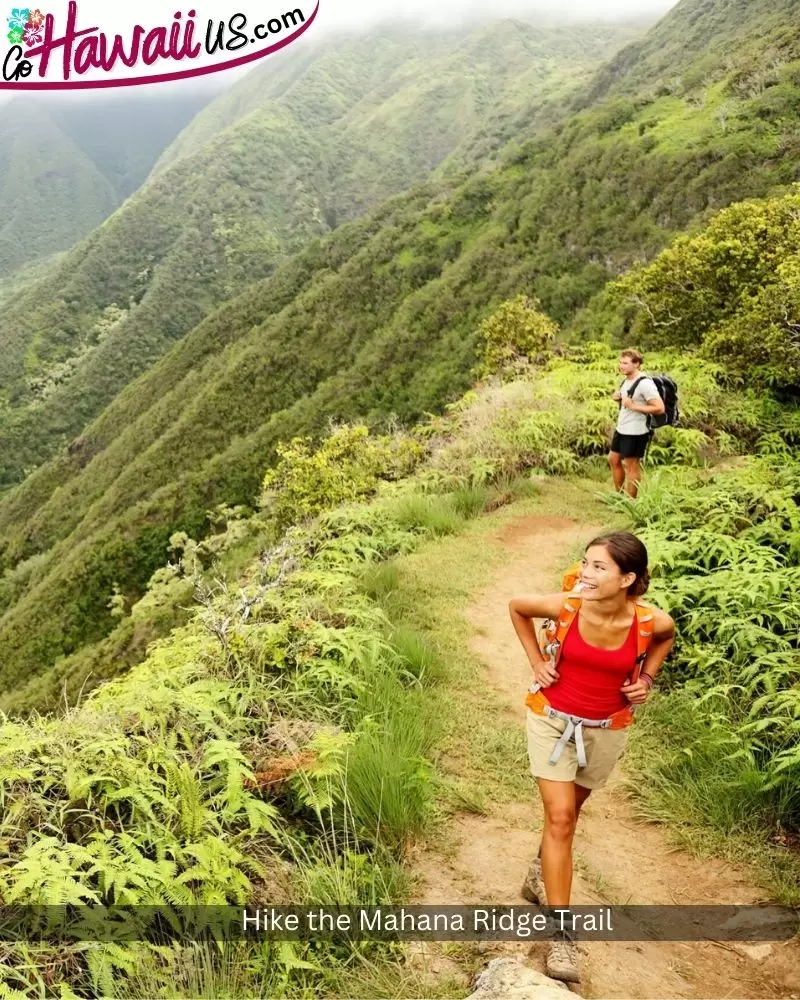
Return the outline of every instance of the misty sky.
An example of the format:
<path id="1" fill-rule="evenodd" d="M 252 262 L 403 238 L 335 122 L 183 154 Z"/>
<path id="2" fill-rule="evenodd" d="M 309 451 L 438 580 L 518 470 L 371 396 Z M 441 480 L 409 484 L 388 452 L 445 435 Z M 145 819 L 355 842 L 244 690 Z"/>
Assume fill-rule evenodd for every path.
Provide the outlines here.
<path id="1" fill-rule="evenodd" d="M 319 15 L 313 31 L 368 25 L 400 18 L 426 24 L 467 20 L 476 18 L 531 15 L 538 11 L 556 16 L 605 19 L 662 13 L 676 4 L 677 0 L 434 0 L 321 0 Z M 101 26 L 131 25 L 135 16 L 143 25 L 168 23 L 176 10 L 186 11 L 194 5 L 199 22 L 210 18 L 224 18 L 238 12 L 264 15 L 264 19 L 292 8 L 295 0 L 287 6 L 285 0 L 196 0 L 182 4 L 171 0 L 138 0 L 135 5 L 113 5 L 104 0 L 81 0 L 79 6 L 81 22 L 95 18 Z M 313 10 L 316 0 L 299 0 L 305 14 Z M 52 3 L 51 8 L 55 13 L 60 4 Z"/>
<path id="2" fill-rule="evenodd" d="M 523 16 L 540 11 L 549 15 L 601 19 L 636 16 L 661 13 L 675 5 L 678 0 L 436 0 L 435 4 L 427 0 L 405 0 L 401 3 L 391 0 L 322 0 L 320 7 L 320 20 L 326 26 L 347 26 L 377 22 L 381 20 L 402 17 L 416 19 L 423 23 L 488 17 Z"/>
<path id="3" fill-rule="evenodd" d="M 647 16 L 654 19 L 675 5 L 679 0 L 434 0 L 321 0 L 318 17 L 303 39 L 310 42 L 325 36 L 328 32 L 373 27 L 381 23 L 400 20 L 426 26 L 456 25 L 511 16 L 534 19 L 542 15 L 560 20 L 578 18 L 599 20 Z M 119 30 L 126 38 L 136 20 L 146 27 L 170 24 L 176 10 L 185 14 L 192 8 L 196 9 L 198 26 L 203 31 L 208 18 L 225 19 L 240 11 L 252 19 L 266 20 L 299 5 L 306 15 L 313 10 L 316 0 L 221 0 L 139 0 L 134 4 L 108 4 L 107 0 L 79 0 L 79 27 L 98 26 L 108 34 Z M 207 77 L 203 85 L 217 91 L 233 84 L 244 72 L 240 70 Z M 67 0 L 55 0 L 42 6 L 56 15 L 58 28 L 63 27 L 66 15 Z M 9 91 L 0 91 L 0 106 L 12 97 Z M 142 87 L 137 92 L 157 91 L 160 87 Z M 50 99 L 59 99 L 57 92 L 48 95 Z M 291 48 L 283 55 L 290 58 Z M 189 84 L 167 84 L 181 87 Z"/>

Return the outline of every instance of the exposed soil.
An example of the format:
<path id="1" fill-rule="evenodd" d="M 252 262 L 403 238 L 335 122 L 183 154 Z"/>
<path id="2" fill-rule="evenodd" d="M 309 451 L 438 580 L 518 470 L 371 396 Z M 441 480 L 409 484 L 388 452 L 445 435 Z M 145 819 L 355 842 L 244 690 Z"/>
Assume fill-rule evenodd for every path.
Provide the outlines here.
<path id="1" fill-rule="evenodd" d="M 617 780 L 593 795 L 584 808 L 575 842 L 576 870 L 573 901 L 577 904 L 745 904 L 764 900 L 764 894 L 748 882 L 747 873 L 721 861 L 701 861 L 671 848 L 661 827 L 638 821 Z M 575 990 L 584 996 L 602 998 L 783 998 L 800 999 L 800 947 L 796 941 L 778 944 L 590 942 L 582 945 L 582 983 Z M 507 705 L 505 711 L 524 725 L 524 699 L 531 671 L 508 618 L 507 606 L 510 596 L 550 589 L 576 543 L 588 541 L 597 530 L 572 520 L 549 517 L 525 517 L 511 522 L 495 539 L 509 553 L 502 570 L 467 612 L 475 631 L 471 644 L 486 664 L 486 678 Z M 419 903 L 525 905 L 518 892 L 537 847 L 541 813 L 533 785 L 528 800 L 495 806 L 487 816 L 461 815 L 456 820 L 457 851 L 446 859 L 431 850 L 418 859 L 417 871 L 422 887 Z M 486 961 L 499 955 L 513 955 L 544 972 L 545 944 L 512 943 L 481 945 Z M 434 973 L 457 972 L 457 964 L 438 947 L 429 946 L 416 954 Z"/>

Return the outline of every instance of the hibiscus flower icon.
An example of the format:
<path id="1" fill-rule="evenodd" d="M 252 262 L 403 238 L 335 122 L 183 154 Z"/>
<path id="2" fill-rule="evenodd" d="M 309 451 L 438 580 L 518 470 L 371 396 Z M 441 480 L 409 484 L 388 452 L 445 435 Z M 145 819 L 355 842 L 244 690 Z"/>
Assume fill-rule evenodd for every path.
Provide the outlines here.
<path id="1" fill-rule="evenodd" d="M 29 22 L 25 29 L 23 37 L 26 46 L 31 47 L 42 43 L 43 39 L 43 35 L 42 28 Z"/>
<path id="2" fill-rule="evenodd" d="M 27 8 L 13 8 L 8 19 L 8 24 L 10 31 L 18 31 L 23 32 L 30 18 L 30 10 Z"/>
<path id="3" fill-rule="evenodd" d="M 13 45 L 17 45 L 22 43 L 24 35 L 22 28 L 13 27 L 8 33 L 7 37 L 9 42 Z"/>
<path id="4" fill-rule="evenodd" d="M 36 9 L 29 11 L 29 17 L 26 26 L 40 27 L 45 23 L 46 15 L 39 9 Z"/>

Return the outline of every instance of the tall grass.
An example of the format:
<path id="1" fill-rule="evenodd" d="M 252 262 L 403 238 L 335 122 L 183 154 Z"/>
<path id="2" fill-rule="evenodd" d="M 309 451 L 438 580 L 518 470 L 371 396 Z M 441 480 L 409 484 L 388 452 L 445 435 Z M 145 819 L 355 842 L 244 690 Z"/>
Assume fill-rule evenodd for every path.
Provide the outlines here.
<path id="1" fill-rule="evenodd" d="M 505 384 L 490 384 L 470 393 L 450 407 L 447 417 L 439 419 L 439 435 L 421 475 L 469 488 L 499 486 L 534 469 L 553 475 L 584 474 L 586 461 L 606 454 L 616 419 L 616 409 L 610 397 L 620 384 L 617 368 L 617 353 L 602 345 L 590 344 L 572 350 L 569 359 L 554 359 L 543 369 L 535 369 L 528 378 Z M 779 405 L 767 391 L 756 395 L 733 388 L 723 368 L 687 353 L 670 353 L 648 355 L 648 369 L 670 372 L 680 385 L 681 426 L 659 430 L 648 454 L 649 467 L 682 465 L 702 468 L 721 457 L 748 454 L 757 449 L 762 438 L 773 441 L 771 449 L 794 447 L 800 438 L 800 409 Z"/>
<path id="2" fill-rule="evenodd" d="M 493 497 L 493 491 L 484 485 L 463 486 L 452 493 L 451 498 L 452 506 L 457 515 L 467 520 L 475 518 L 487 508 Z"/>
<path id="3" fill-rule="evenodd" d="M 408 679 L 425 687 L 440 683 L 447 674 L 446 665 L 432 645 L 429 639 L 418 631 L 406 625 L 400 624 L 392 629 L 389 639 L 394 655 L 394 670 L 399 677 Z"/>
<path id="4" fill-rule="evenodd" d="M 141 948 L 135 970 L 127 978 L 113 980 L 108 1000 L 129 1000 L 133 998 L 173 998 L 183 1000 L 252 1000 L 256 996 L 282 997 L 287 995 L 287 964 L 291 964 L 292 945 L 267 942 L 260 944 L 240 941 L 218 943 L 198 942 L 160 955 Z"/>
<path id="5" fill-rule="evenodd" d="M 431 768 L 426 756 L 433 745 L 437 729 L 430 699 L 423 691 L 405 689 L 398 676 L 385 670 L 375 669 L 369 686 L 364 689 L 359 706 L 363 715 L 359 739 L 348 753 L 344 778 L 347 804 L 360 836 L 370 842 L 385 845 L 400 853 L 424 829 L 432 798 Z"/>
<path id="6" fill-rule="evenodd" d="M 221 585 L 205 595 L 192 622 L 152 649 L 144 665 L 93 693 L 66 717 L 0 724 L 0 763 L 7 778 L 0 831 L 7 855 L 0 874 L 4 900 L 21 903 L 56 903 L 80 899 L 104 902 L 242 903 L 268 884 L 270 858 L 279 857 L 291 867 L 298 897 L 367 903 L 375 899 L 397 901 L 407 890 L 398 865 L 408 845 L 425 830 L 433 795 L 429 757 L 437 729 L 429 694 L 443 666 L 424 638 L 381 607 L 400 591 L 392 556 L 413 550 L 425 537 L 459 529 L 465 522 L 446 501 L 428 495 L 399 504 L 393 499 L 328 511 L 266 552 L 243 589 Z M 308 942 L 265 952 L 219 954 L 177 948 L 158 955 L 128 946 L 29 953 L 10 949 L 0 970 L 0 991 L 37 991 L 47 969 L 65 988 L 118 996 L 256 995 L 253 984 L 275 996 L 322 993 L 333 969 L 340 986 L 353 951 L 326 952 L 329 969 L 316 969 Z M 393 960 L 391 951 L 373 953 L 374 969 Z"/>
<path id="7" fill-rule="evenodd" d="M 455 510 L 449 498 L 413 493 L 395 502 L 391 510 L 392 517 L 404 530 L 422 531 L 436 537 L 457 533 L 464 525 L 465 518 Z"/>
<path id="8" fill-rule="evenodd" d="M 4 901 L 57 903 L 77 899 L 131 902 L 240 903 L 266 882 L 268 859 L 278 857 L 292 868 L 298 894 L 317 899 L 388 898 L 404 892 L 397 868 L 411 842 L 425 831 L 435 795 L 430 760 L 439 725 L 433 693 L 445 666 L 425 635 L 424 603 L 416 608 L 393 558 L 413 551 L 424 539 L 457 533 L 530 471 L 600 452 L 606 423 L 608 370 L 592 360 L 562 364 L 513 389 L 493 387 L 452 410 L 420 472 L 372 501 L 326 508 L 313 460 L 301 462 L 295 479 L 298 523 L 261 558 L 247 579 L 206 592 L 192 622 L 152 648 L 144 665 L 92 694 L 63 718 L 0 723 L 0 767 L 5 777 L 0 833 L 4 848 L 0 885 Z M 780 470 L 761 464 L 752 477 L 683 486 L 676 477 L 657 497 L 655 480 L 629 515 L 647 535 L 661 570 L 655 593 L 678 617 L 682 641 L 666 679 L 696 702 L 697 719 L 718 721 L 713 741 L 692 728 L 669 736 L 678 751 L 659 757 L 652 784 L 666 794 L 686 785 L 695 810 L 727 795 L 714 820 L 721 830 L 739 830 L 750 824 L 797 826 L 797 656 L 800 532 L 795 515 L 800 479 L 782 452 Z M 223 957 L 187 950 L 155 955 L 138 949 L 8 951 L 0 968 L 0 983 L 27 996 L 47 982 L 100 995 L 134 996 L 149 975 L 153 995 L 237 995 L 254 981 L 273 995 L 320 995 L 356 961 L 352 952 L 317 952 L 307 944 L 244 954 L 237 973 Z M 721 390 L 714 378 L 698 368 L 696 397 L 713 414 Z M 510 748 L 485 744 L 487 768 Z M 308 496 L 323 508 L 313 523 L 306 520 Z M 748 423 L 733 404 L 726 427 Z M 787 442 L 777 415 L 767 430 Z M 690 419 L 709 424 L 709 414 L 699 405 Z"/>

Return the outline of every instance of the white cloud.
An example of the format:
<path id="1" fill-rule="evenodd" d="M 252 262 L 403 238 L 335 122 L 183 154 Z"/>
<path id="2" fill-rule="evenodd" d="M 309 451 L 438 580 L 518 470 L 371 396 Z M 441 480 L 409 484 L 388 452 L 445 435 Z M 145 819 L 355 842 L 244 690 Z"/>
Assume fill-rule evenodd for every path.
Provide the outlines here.
<path id="1" fill-rule="evenodd" d="M 609 19 L 662 13 L 676 4 L 678 0 L 435 0 L 406 0 L 401 4 L 387 0 L 322 0 L 320 8 L 320 23 L 325 26 L 352 26 L 399 18 L 416 20 L 424 24 L 469 20 L 484 17 L 495 18 L 509 16 L 525 17 L 540 14 L 562 18 Z"/>
<path id="2" fill-rule="evenodd" d="M 567 18 L 573 17 L 605 19 L 658 13 L 674 6 L 677 0 L 433 0 L 344 0 L 320 0 L 319 22 L 312 30 L 342 26 L 373 25 L 385 20 L 410 19 L 426 24 L 481 17 L 526 16 L 541 12 Z M 82 26 L 97 25 L 106 30 L 130 29 L 136 21 L 146 26 L 170 24 L 174 13 L 180 10 L 185 17 L 190 8 L 197 10 L 197 21 L 204 24 L 208 18 L 225 19 L 240 11 L 263 17 L 264 21 L 295 6 L 295 0 L 186 0 L 139 0 L 134 4 L 110 4 L 105 0 L 80 0 L 79 21 Z M 51 0 L 42 8 L 51 10 L 62 23 L 66 15 L 66 0 Z M 299 6 L 307 15 L 313 10 L 316 0 L 300 0 Z"/>
<path id="3" fill-rule="evenodd" d="M 318 23 L 313 30 L 322 32 L 330 28 L 372 26 L 383 21 L 408 20 L 425 25 L 434 25 L 486 18 L 499 18 L 508 16 L 533 17 L 543 14 L 561 19 L 615 19 L 623 17 L 658 15 L 675 5 L 679 0 L 432 0 L 345 0 L 320 0 Z M 197 5 L 200 16 L 227 17 L 242 7 L 212 0 L 207 6 Z M 267 10 L 277 13 L 290 8 L 279 0 L 269 0 Z M 306 13 L 313 9 L 314 0 L 303 0 L 301 9 Z M 163 9 L 157 0 L 146 0 L 145 6 Z"/>

